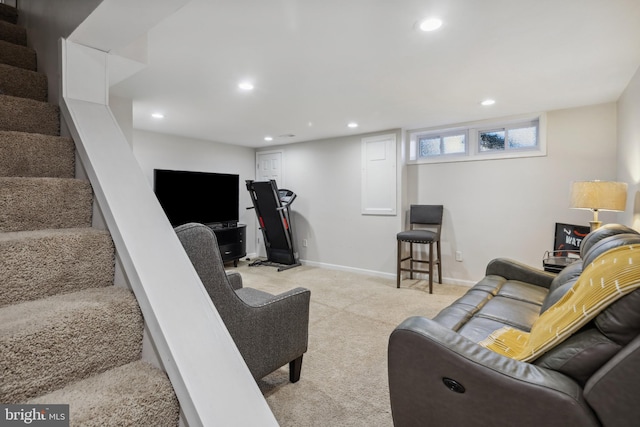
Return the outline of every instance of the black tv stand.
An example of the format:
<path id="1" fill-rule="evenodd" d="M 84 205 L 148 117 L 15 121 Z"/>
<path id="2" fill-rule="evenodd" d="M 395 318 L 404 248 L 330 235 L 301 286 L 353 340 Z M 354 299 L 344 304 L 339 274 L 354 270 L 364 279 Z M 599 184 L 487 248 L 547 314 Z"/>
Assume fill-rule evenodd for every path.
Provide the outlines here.
<path id="1" fill-rule="evenodd" d="M 224 227 L 219 224 L 212 224 L 208 225 L 213 231 L 216 236 L 223 262 L 233 262 L 236 268 L 238 264 L 238 260 L 246 255 L 246 224 L 237 224 L 234 226 L 228 226 Z"/>

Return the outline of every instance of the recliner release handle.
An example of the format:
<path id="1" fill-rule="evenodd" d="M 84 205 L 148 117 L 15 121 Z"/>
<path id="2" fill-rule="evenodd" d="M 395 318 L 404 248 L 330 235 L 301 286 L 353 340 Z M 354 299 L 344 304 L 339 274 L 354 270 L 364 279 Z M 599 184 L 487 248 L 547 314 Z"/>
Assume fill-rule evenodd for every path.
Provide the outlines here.
<path id="1" fill-rule="evenodd" d="M 465 388 L 458 382 L 452 379 L 445 377 L 444 376 L 442 380 L 444 384 L 449 390 L 450 390 L 457 393 L 463 393 L 465 392 Z"/>

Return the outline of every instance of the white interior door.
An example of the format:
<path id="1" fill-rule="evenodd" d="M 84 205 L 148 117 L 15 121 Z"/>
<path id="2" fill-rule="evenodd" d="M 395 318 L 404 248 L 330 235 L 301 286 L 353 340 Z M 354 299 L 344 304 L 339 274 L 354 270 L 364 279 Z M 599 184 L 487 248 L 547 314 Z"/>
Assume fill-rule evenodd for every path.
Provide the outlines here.
<path id="1" fill-rule="evenodd" d="M 278 186 L 282 186 L 282 152 L 264 152 L 266 153 L 257 152 L 256 181 L 261 181 L 276 180 Z"/>
<path id="2" fill-rule="evenodd" d="M 275 180 L 279 188 L 283 183 L 282 152 L 256 152 L 256 181 L 262 181 Z M 257 217 L 256 222 L 258 230 L 256 234 L 256 241 L 257 255 L 261 257 L 266 256 L 266 252 L 263 239 L 264 239 L 262 232 L 259 228 Z"/>

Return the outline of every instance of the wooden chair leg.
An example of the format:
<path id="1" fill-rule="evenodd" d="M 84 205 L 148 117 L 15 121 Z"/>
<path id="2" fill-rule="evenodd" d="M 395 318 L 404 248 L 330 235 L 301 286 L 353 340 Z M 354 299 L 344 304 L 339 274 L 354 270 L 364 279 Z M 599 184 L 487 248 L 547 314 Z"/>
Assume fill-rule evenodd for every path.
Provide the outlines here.
<path id="1" fill-rule="evenodd" d="M 293 383 L 297 382 L 300 378 L 303 355 L 300 355 L 300 356 L 289 363 L 290 377 L 290 382 Z"/>
<path id="2" fill-rule="evenodd" d="M 439 239 L 437 242 L 437 254 L 438 274 L 438 280 L 441 285 L 442 283 L 442 270 L 441 259 L 442 261 L 441 254 L 441 247 Z"/>
<path id="3" fill-rule="evenodd" d="M 432 242 L 430 243 L 429 244 L 429 293 L 432 294 L 433 280 L 433 264 L 434 260 L 433 253 L 433 242 Z"/>
<path id="4" fill-rule="evenodd" d="M 410 263 L 409 267 L 410 271 L 409 270 L 410 275 L 410 279 L 411 279 L 415 278 L 413 276 L 414 270 L 413 272 L 414 267 L 414 263 L 413 258 L 414 254 L 413 249 L 413 242 L 410 242 L 410 248 L 409 257 L 410 255 L 409 263 Z"/>
<path id="5" fill-rule="evenodd" d="M 401 269 L 402 245 L 402 241 L 398 239 L 397 244 L 397 288 L 400 288 L 401 276 Z"/>

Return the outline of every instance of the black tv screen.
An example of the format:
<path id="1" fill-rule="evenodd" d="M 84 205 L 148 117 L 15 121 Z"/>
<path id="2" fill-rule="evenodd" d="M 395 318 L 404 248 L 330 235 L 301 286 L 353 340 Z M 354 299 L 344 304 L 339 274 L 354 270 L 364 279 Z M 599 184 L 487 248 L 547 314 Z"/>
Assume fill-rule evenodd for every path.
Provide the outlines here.
<path id="1" fill-rule="evenodd" d="M 224 226 L 235 225 L 239 218 L 239 175 L 201 172 L 154 169 L 154 191 L 171 224 L 175 226 L 191 222 L 196 222 L 214 226 Z"/>

